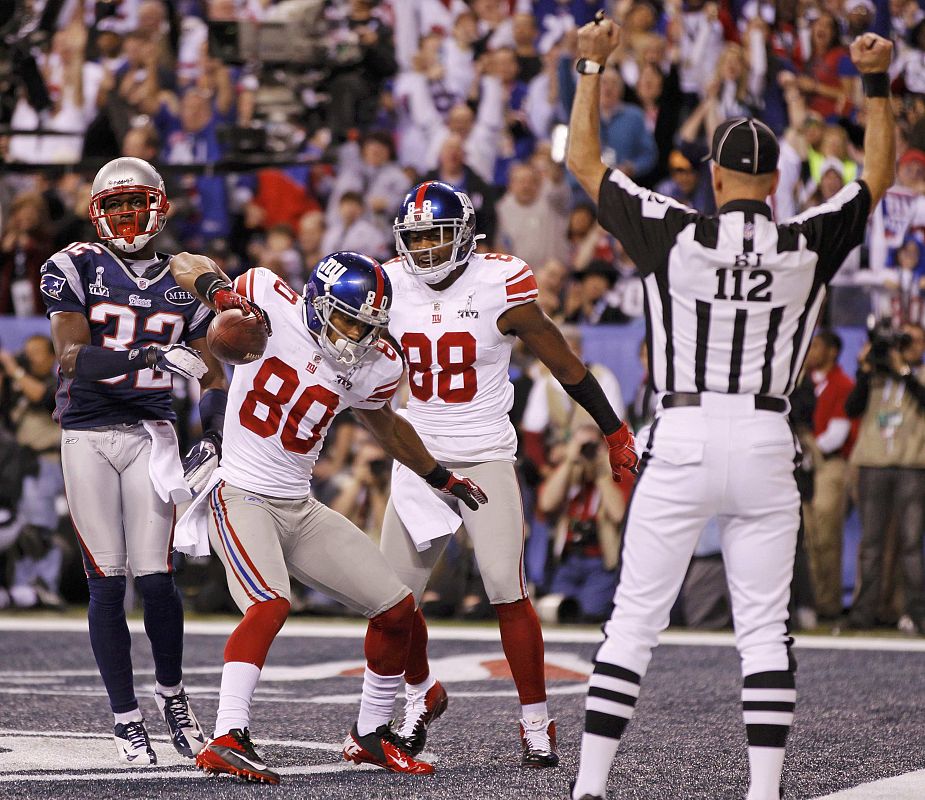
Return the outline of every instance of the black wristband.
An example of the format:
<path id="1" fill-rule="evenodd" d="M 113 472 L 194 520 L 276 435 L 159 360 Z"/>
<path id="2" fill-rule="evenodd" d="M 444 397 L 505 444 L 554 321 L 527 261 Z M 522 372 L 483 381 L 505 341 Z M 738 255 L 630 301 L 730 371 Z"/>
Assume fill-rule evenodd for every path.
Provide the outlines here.
<path id="1" fill-rule="evenodd" d="M 593 374 L 588 370 L 585 376 L 579 383 L 571 385 L 562 384 L 563 388 L 580 406 L 586 410 L 601 430 L 605 436 L 614 433 L 621 427 L 622 423 L 610 404 Z"/>
<path id="2" fill-rule="evenodd" d="M 215 293 L 223 288 L 232 289 L 231 285 L 220 276 L 215 273 L 205 273 L 196 278 L 194 284 L 197 293 L 211 303 Z"/>
<path id="3" fill-rule="evenodd" d="M 443 489 L 448 483 L 451 477 L 451 472 L 439 463 L 434 469 L 422 477 L 431 486 L 438 489 Z"/>
<path id="4" fill-rule="evenodd" d="M 888 73 L 884 72 L 878 73 L 861 73 L 862 86 L 865 96 L 869 98 L 890 98 L 890 79 Z"/>

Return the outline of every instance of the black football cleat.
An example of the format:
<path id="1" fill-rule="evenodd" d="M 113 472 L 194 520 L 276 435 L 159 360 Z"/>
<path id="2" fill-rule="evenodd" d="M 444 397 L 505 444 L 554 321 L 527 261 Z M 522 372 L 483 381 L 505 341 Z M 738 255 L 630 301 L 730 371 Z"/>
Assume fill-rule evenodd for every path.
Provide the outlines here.
<path id="1" fill-rule="evenodd" d="M 431 723 L 444 713 L 448 705 L 448 697 L 446 691 L 439 682 L 435 683 L 426 693 L 420 692 L 406 694 L 406 701 L 403 720 L 395 732 L 403 749 L 407 750 L 412 756 L 416 756 L 424 750 L 428 729 Z"/>
<path id="2" fill-rule="evenodd" d="M 280 776 L 268 768 L 256 752 L 250 739 L 249 730 L 233 729 L 226 734 L 210 741 L 196 756 L 196 767 L 210 774 L 226 774 L 245 781 L 261 783 L 276 784 L 280 783 Z"/>
<path id="3" fill-rule="evenodd" d="M 522 755 L 521 766 L 527 768 L 553 768 L 559 765 L 559 757 L 557 751 L 555 722 L 551 720 L 533 723 L 520 719 L 520 732 L 522 748 Z"/>
<path id="4" fill-rule="evenodd" d="M 359 764 L 368 763 L 381 767 L 389 771 L 412 774 L 432 774 L 434 770 L 433 764 L 416 760 L 407 750 L 403 749 L 397 737 L 388 724 L 383 725 L 371 733 L 359 736 L 356 722 L 344 742 L 343 759 Z"/>

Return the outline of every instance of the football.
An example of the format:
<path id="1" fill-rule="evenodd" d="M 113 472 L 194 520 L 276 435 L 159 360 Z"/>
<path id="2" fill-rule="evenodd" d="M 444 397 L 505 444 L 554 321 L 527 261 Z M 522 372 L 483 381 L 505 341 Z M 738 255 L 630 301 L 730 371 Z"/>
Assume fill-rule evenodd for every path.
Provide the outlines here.
<path id="1" fill-rule="evenodd" d="M 240 309 L 234 308 L 222 312 L 215 317 L 209 326 L 206 338 L 209 349 L 216 358 L 225 363 L 235 365 L 243 365 L 259 359 L 264 353 L 268 340 L 267 330 L 263 323 L 253 314 L 246 314 Z"/>

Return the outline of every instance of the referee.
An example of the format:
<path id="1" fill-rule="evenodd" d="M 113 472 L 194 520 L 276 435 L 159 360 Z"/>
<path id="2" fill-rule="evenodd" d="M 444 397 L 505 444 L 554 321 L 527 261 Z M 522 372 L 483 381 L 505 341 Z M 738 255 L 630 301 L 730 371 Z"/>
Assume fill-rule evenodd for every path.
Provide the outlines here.
<path id="1" fill-rule="evenodd" d="M 895 177 L 894 124 L 889 97 L 890 42 L 870 32 L 856 39 L 849 49 L 867 96 L 863 178 L 846 186 L 828 202 L 783 224 L 775 224 L 765 199 L 777 189 L 779 146 L 771 130 L 757 119 L 732 118 L 719 126 L 712 139 L 712 183 L 719 214 L 707 217 L 673 200 L 636 186 L 625 174 L 602 164 L 599 134 L 599 85 L 603 64 L 618 43 L 621 30 L 612 21 L 598 20 L 579 29 L 577 70 L 581 76 L 571 114 L 568 166 L 599 208 L 600 224 L 618 239 L 643 276 L 650 375 L 660 400 L 627 516 L 621 578 L 590 681 L 579 771 L 572 793 L 573 800 L 604 799 L 610 767 L 634 708 L 658 633 L 666 627 L 699 534 L 710 517 L 718 517 L 744 681 L 742 701 L 750 768 L 749 800 L 779 800 L 785 743 L 792 720 L 796 693 L 786 618 L 801 504 L 793 476 L 795 444 L 786 419 L 789 394 L 795 386 L 828 285 L 847 254 L 863 240 L 867 218 Z"/>

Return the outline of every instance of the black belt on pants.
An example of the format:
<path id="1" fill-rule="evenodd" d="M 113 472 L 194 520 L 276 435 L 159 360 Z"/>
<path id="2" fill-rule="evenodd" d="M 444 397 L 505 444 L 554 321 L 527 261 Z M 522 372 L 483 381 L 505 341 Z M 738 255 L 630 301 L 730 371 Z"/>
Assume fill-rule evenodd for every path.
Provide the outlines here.
<path id="1" fill-rule="evenodd" d="M 691 407 L 699 407 L 701 403 L 701 397 L 699 393 L 684 392 L 666 394 L 662 399 L 662 408 Z M 783 413 L 787 411 L 787 403 L 784 399 L 765 395 L 752 395 L 756 409 Z"/>

